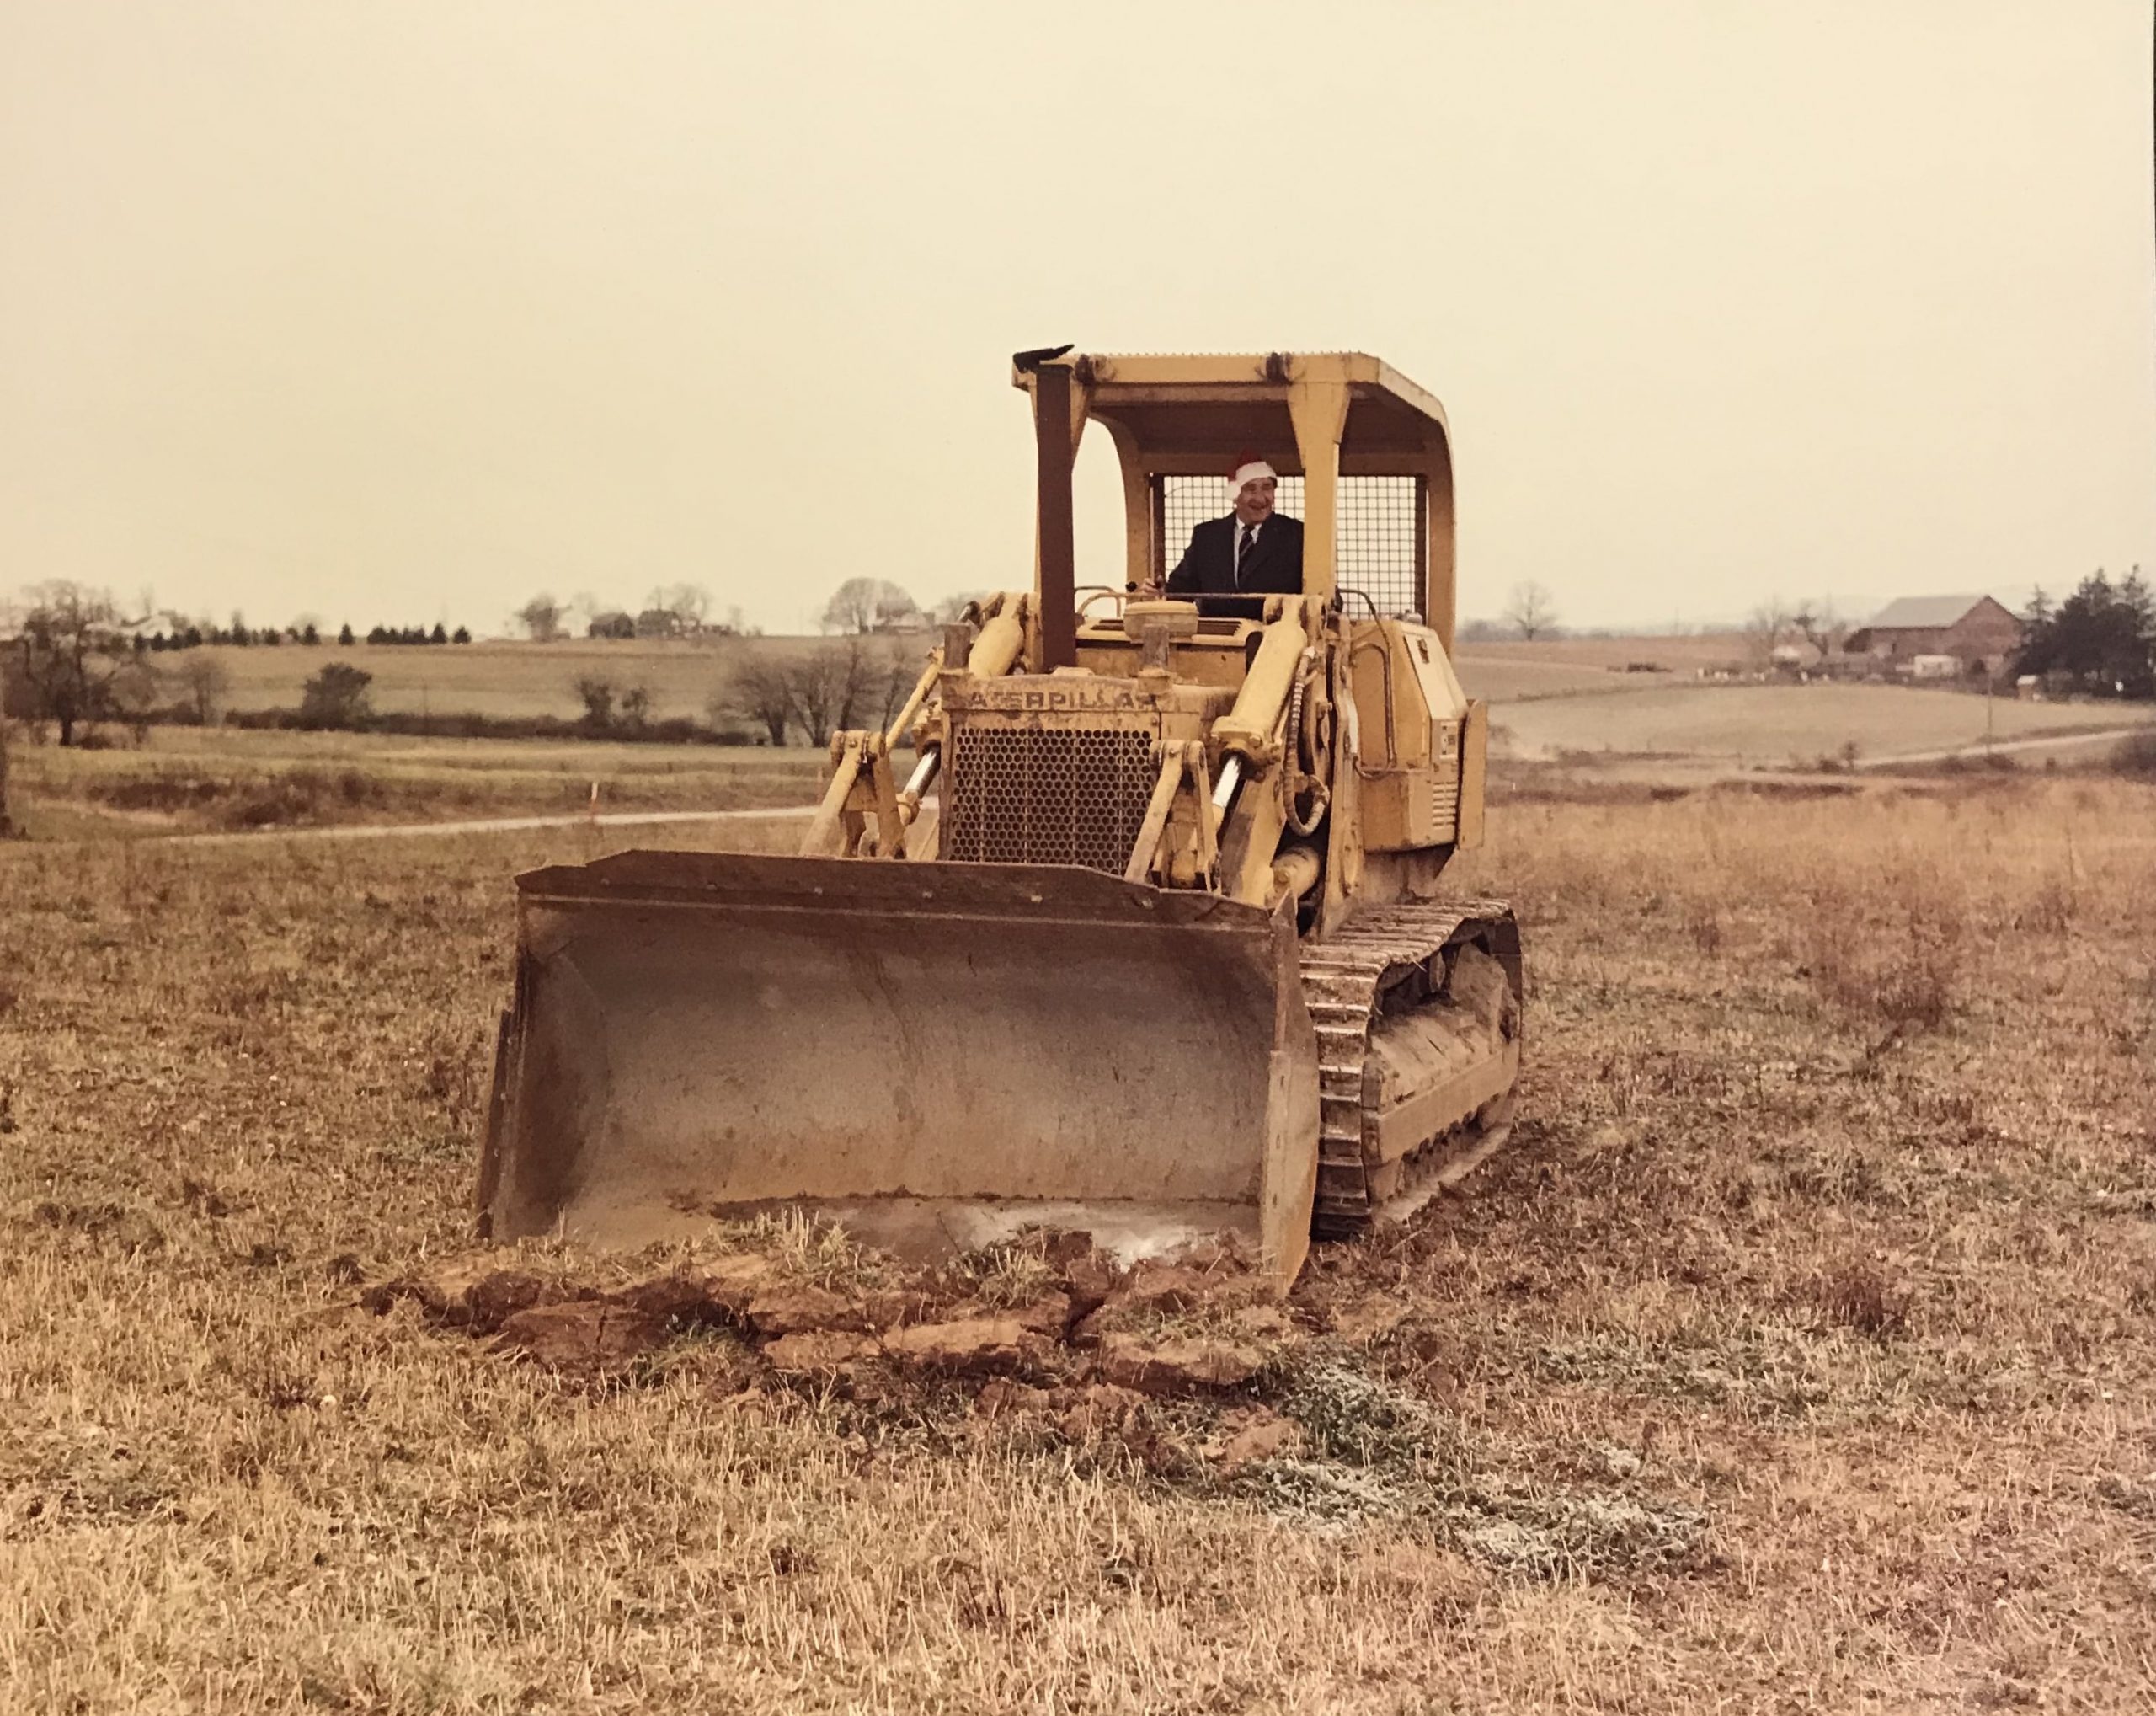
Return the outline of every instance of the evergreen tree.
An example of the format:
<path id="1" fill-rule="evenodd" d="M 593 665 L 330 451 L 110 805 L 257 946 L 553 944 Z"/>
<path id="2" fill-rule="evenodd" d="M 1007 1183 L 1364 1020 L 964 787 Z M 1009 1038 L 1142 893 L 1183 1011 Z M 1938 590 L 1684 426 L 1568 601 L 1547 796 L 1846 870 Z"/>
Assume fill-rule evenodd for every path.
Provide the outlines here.
<path id="1" fill-rule="evenodd" d="M 355 642 L 354 632 L 350 623 L 346 622 L 341 625 L 338 637 L 338 643 L 340 647 L 353 647 Z"/>

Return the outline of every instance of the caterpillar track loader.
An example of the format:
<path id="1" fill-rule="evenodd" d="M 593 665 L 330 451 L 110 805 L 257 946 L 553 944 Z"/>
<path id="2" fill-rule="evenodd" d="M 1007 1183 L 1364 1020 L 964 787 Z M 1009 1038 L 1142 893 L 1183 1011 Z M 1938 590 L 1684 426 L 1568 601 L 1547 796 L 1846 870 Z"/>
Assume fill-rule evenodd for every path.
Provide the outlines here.
<path id="1" fill-rule="evenodd" d="M 1013 360 L 1036 430 L 1038 527 L 1033 587 L 988 597 L 946 633 L 890 730 L 836 735 L 828 786 L 798 857 L 637 851 L 520 875 L 514 1006 L 503 1018 L 478 1191 L 483 1229 L 498 1238 L 563 1231 L 600 1244 L 640 1244 L 709 1220 L 803 1206 L 907 1254 L 993 1243 L 1033 1225 L 1081 1230 L 1126 1256 L 1225 1240 L 1284 1283 L 1318 1238 L 1349 1237 L 1426 1199 L 1500 1143 L 1509 1129 L 1521 1040 L 1520 945 L 1507 906 L 1440 895 L 1446 861 L 1481 840 L 1486 718 L 1454 675 L 1454 494 L 1448 430 L 1438 402 L 1380 361 L 1358 354 L 1087 356 L 1062 348 Z M 1198 602 L 1148 598 L 1198 519 L 1224 512 L 1220 478 L 1242 449 L 1260 449 L 1280 473 L 1278 506 L 1305 524 L 1303 592 Z M 1113 444 L 1125 499 L 1122 587 L 1075 587 L 1071 472 L 1081 435 L 1097 423 Z"/>

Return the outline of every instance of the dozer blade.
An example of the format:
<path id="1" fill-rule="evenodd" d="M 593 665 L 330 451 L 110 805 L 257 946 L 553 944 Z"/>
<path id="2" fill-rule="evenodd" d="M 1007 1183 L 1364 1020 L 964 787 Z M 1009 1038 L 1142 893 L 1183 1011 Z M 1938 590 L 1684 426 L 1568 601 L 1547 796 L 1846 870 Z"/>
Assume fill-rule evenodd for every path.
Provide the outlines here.
<path id="1" fill-rule="evenodd" d="M 1092 1232 L 1099 1244 L 1130 1256 L 1166 1254 L 1200 1238 L 1230 1235 L 1267 1270 L 1291 1280 L 1305 1253 L 1317 1166 L 1317 1059 L 1291 921 L 1209 895 L 1161 890 L 1077 868 L 635 852 L 519 876 L 520 935 L 514 1010 L 503 1025 L 479 1191 L 483 1224 L 497 1238 L 563 1231 L 600 1245 L 637 1245 L 689 1232 L 699 1222 L 792 1205 L 828 1214 L 871 1242 L 915 1256 L 989 1244 L 1034 1224 Z"/>

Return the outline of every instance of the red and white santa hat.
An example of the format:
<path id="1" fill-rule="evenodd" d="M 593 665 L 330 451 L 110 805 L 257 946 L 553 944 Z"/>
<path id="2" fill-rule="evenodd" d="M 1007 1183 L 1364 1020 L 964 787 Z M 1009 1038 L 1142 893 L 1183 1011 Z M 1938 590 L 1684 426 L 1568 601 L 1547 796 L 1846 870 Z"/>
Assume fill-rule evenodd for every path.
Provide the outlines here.
<path id="1" fill-rule="evenodd" d="M 1257 454 L 1246 452 L 1238 456 L 1227 478 L 1231 502 L 1239 496 L 1242 487 L 1250 482 L 1263 479 L 1278 479 L 1278 473 L 1270 463 Z"/>

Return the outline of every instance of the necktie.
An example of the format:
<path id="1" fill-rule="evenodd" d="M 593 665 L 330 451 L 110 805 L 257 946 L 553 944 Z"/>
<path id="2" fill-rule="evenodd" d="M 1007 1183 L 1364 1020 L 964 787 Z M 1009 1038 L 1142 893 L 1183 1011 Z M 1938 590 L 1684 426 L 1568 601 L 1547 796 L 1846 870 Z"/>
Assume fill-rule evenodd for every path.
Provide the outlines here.
<path id="1" fill-rule="evenodd" d="M 1242 527 L 1237 549 L 1235 569 L 1236 587 L 1241 588 L 1242 568 L 1254 546 L 1257 526 L 1246 522 Z"/>

